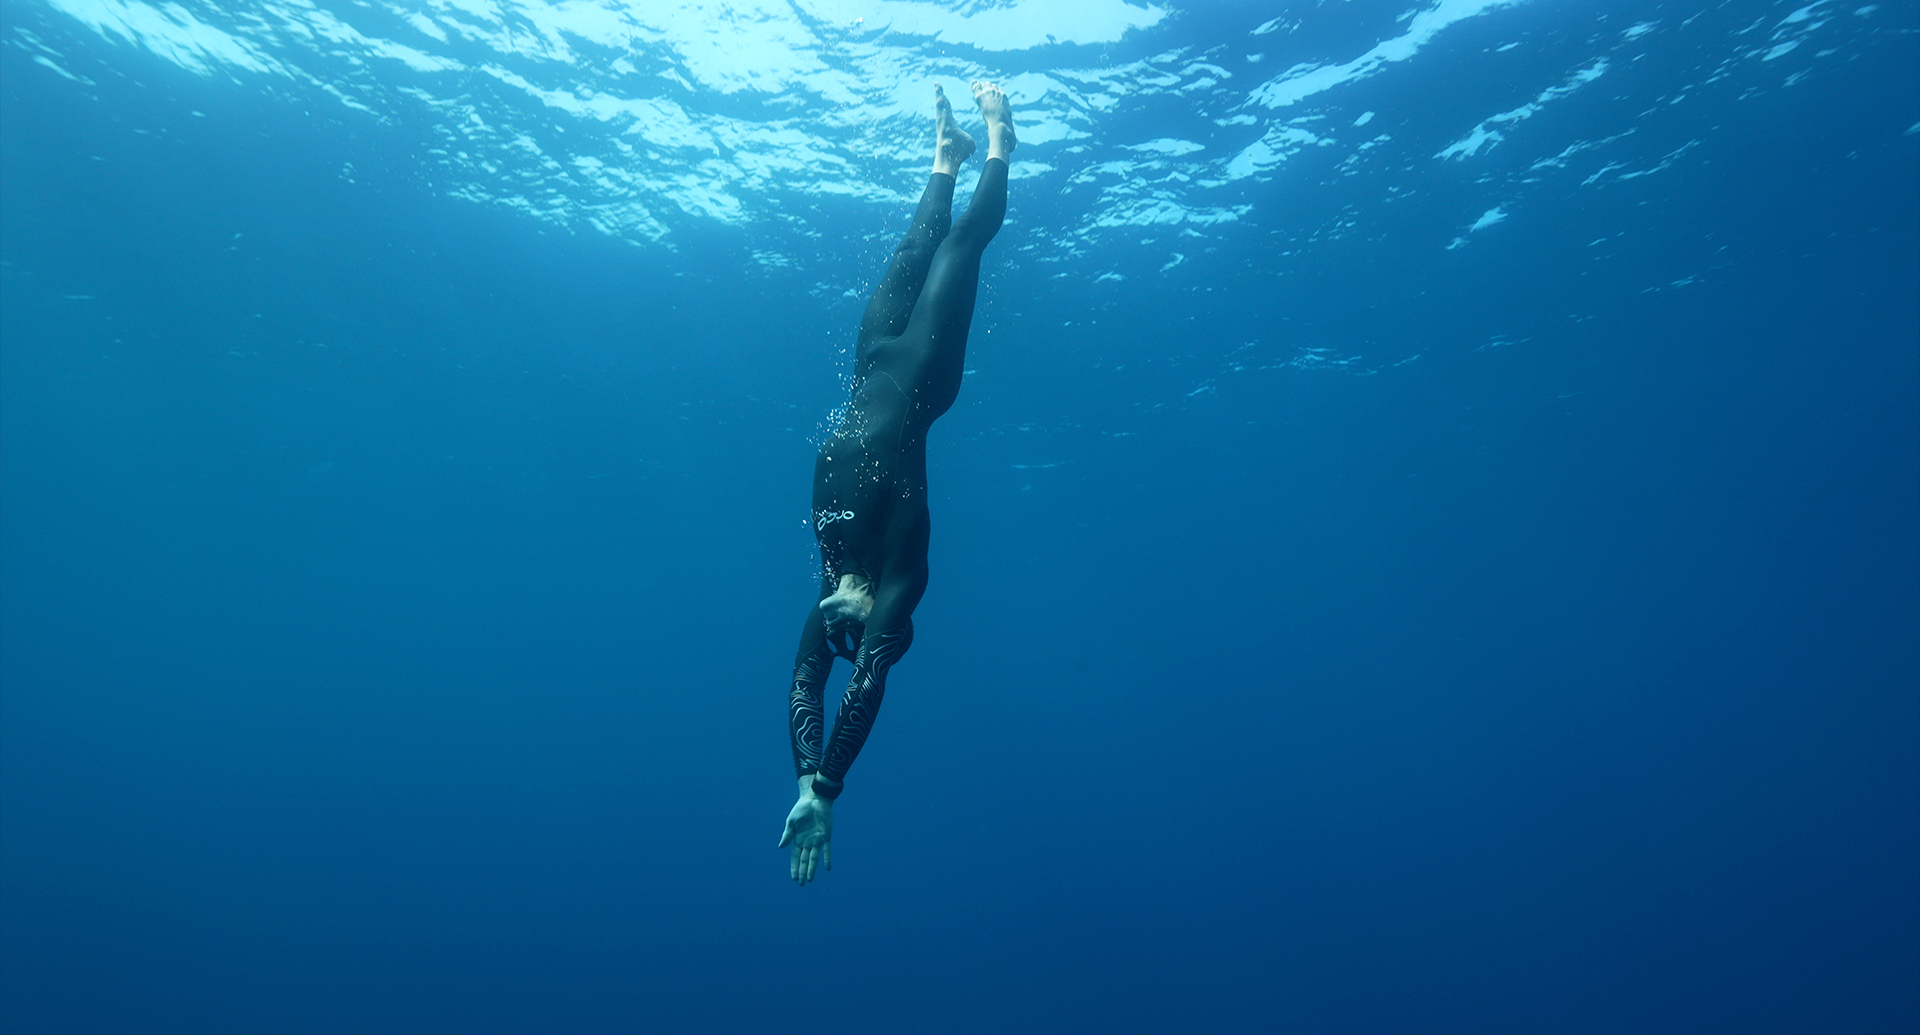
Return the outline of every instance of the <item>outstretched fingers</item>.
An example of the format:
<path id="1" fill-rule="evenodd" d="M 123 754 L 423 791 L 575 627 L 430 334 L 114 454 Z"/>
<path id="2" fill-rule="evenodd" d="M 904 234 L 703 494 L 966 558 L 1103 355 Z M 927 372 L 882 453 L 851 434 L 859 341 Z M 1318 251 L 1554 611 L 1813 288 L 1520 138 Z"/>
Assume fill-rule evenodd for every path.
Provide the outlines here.
<path id="1" fill-rule="evenodd" d="M 831 803 L 806 793 L 791 809 L 779 846 L 792 848 L 789 871 L 791 879 L 803 885 L 814 879 L 817 869 L 824 865 L 829 868 L 828 856 L 832 825 Z"/>

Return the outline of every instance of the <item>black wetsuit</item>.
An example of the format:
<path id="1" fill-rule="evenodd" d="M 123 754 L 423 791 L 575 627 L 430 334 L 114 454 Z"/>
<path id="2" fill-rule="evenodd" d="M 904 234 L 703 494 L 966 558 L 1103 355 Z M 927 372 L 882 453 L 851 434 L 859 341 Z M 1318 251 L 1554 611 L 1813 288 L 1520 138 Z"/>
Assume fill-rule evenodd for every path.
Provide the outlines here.
<path id="1" fill-rule="evenodd" d="M 909 229 L 872 297 L 861 323 L 852 396 L 839 427 L 818 453 L 813 494 L 813 520 L 823 564 L 822 600 L 833 592 L 843 574 L 870 579 L 875 602 L 863 629 L 848 640 L 830 639 L 819 606 L 812 608 L 803 628 L 790 695 L 790 730 L 796 773 L 803 777 L 813 772 L 838 785 L 865 742 L 883 698 L 887 672 L 912 643 L 911 614 L 927 587 L 929 528 L 925 450 L 928 428 L 953 404 L 961 384 L 967 338 L 977 293 L 981 256 L 1003 221 L 1007 197 L 1007 166 L 1001 159 L 988 159 L 966 213 L 956 223 L 949 214 L 956 180 L 947 174 L 932 174 Z M 838 710 L 833 736 L 824 744 L 823 690 L 836 652 L 852 653 L 855 669 Z"/>

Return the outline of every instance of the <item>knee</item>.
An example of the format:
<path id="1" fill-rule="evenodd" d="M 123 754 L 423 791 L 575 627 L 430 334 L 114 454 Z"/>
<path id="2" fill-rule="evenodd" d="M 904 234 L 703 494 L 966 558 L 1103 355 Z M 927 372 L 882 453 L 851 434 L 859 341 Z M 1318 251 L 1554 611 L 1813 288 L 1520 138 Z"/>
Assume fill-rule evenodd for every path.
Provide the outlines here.
<path id="1" fill-rule="evenodd" d="M 915 263 L 929 263 L 937 251 L 937 244 L 930 238 L 915 237 L 904 238 L 896 247 L 896 255 L 903 260 Z"/>
<path id="2" fill-rule="evenodd" d="M 985 220 L 963 220 L 955 226 L 948 240 L 955 241 L 977 261 L 1000 229 L 1000 224 L 997 220 L 990 223 Z"/>

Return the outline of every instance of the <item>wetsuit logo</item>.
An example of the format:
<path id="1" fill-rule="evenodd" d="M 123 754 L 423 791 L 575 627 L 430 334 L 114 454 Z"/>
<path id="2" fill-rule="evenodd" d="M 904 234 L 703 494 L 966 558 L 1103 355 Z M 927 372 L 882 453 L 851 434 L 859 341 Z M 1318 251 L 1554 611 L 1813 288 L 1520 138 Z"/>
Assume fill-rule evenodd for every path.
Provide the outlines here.
<path id="1" fill-rule="evenodd" d="M 841 511 L 815 511 L 815 523 L 816 531 L 822 531 L 828 525 L 838 521 L 852 520 L 856 515 L 851 509 Z"/>

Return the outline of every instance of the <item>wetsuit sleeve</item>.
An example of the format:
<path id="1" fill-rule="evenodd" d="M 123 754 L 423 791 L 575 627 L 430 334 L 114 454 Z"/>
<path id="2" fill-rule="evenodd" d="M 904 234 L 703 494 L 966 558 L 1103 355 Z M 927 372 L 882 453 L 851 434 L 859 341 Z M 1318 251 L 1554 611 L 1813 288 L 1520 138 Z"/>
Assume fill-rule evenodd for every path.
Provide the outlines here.
<path id="1" fill-rule="evenodd" d="M 823 689 L 832 665 L 833 655 L 829 642 L 823 633 L 816 638 L 810 638 L 812 649 L 803 648 L 796 660 L 789 702 L 789 728 L 796 775 L 802 777 L 818 771 L 821 766 L 825 725 Z"/>
<path id="2" fill-rule="evenodd" d="M 818 770 L 821 776 L 834 783 L 842 782 L 870 733 L 883 699 L 887 672 L 905 652 L 912 640 L 911 623 L 906 623 L 882 633 L 868 633 L 861 641 L 852 676 L 836 715 L 833 735 Z"/>

